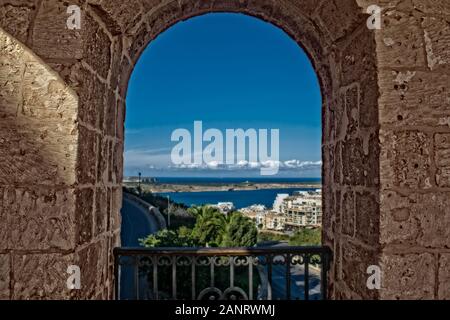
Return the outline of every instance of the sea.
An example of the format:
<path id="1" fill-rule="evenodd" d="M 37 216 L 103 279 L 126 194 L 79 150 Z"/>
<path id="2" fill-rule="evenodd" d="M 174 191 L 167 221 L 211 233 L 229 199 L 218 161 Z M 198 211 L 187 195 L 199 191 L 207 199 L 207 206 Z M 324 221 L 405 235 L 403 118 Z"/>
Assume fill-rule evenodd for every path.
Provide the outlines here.
<path id="1" fill-rule="evenodd" d="M 160 195 L 165 197 L 169 196 L 170 199 L 178 203 L 184 204 L 188 206 L 210 204 L 216 204 L 219 202 L 233 202 L 234 206 L 239 209 L 256 204 L 262 204 L 269 208 L 272 207 L 277 194 L 292 194 L 297 191 L 311 191 L 318 188 L 277 188 L 275 189 L 245 190 L 225 191 L 189 192 L 180 192 L 158 193 Z M 207 185 L 247 183 L 292 183 L 321 184 L 321 178 L 158 178 L 158 182 L 162 183 Z"/>

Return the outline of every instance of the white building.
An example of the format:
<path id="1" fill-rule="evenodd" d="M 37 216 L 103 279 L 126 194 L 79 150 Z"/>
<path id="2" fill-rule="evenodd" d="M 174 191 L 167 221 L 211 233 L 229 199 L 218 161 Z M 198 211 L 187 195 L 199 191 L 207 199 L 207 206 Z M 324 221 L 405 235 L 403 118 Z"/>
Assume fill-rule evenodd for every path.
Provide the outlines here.
<path id="1" fill-rule="evenodd" d="M 314 227 L 321 226 L 322 222 L 322 196 L 321 192 L 313 191 L 299 191 L 292 196 L 284 199 L 281 210 L 285 219 L 286 227 L 293 229 L 307 226 Z"/>
<path id="2" fill-rule="evenodd" d="M 235 211 L 235 207 L 233 203 L 231 202 L 220 202 L 215 205 L 210 205 L 210 207 L 218 209 L 221 213 L 226 214 L 226 215 L 231 213 L 231 212 Z"/>
<path id="3" fill-rule="evenodd" d="M 289 194 L 278 194 L 274 202 L 273 207 L 273 211 L 277 213 L 281 213 L 281 209 L 284 199 L 285 199 L 289 197 Z"/>
<path id="4" fill-rule="evenodd" d="M 255 204 L 255 205 L 240 209 L 239 211 L 246 216 L 254 220 L 257 226 L 265 226 L 265 217 L 268 212 L 268 209 L 263 205 L 259 204 Z"/>

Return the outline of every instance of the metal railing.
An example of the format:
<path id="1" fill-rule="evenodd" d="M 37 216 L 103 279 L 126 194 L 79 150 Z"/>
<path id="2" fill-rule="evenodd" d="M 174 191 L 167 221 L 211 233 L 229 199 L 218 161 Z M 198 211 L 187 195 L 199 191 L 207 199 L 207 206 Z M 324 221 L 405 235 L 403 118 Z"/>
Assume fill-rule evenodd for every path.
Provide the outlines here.
<path id="1" fill-rule="evenodd" d="M 327 247 L 285 247 L 219 248 L 114 248 L 115 280 L 115 291 L 116 299 L 185 300 L 294 300 L 327 299 L 327 274 L 332 251 Z"/>

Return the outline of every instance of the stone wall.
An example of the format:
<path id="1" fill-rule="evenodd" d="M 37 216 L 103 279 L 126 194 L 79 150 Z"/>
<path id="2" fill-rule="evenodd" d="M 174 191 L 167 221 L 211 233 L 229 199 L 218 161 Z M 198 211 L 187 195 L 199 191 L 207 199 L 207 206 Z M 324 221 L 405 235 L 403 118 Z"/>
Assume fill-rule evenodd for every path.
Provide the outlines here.
<path id="1" fill-rule="evenodd" d="M 0 0 L 1 51 L 0 66 L 0 108 L 2 137 L 11 137 L 0 148 L 0 153 L 9 165 L 0 167 L 0 205 L 2 246 L 0 253 L 0 298 L 107 298 L 112 296 L 112 248 L 117 245 L 119 237 L 125 100 L 128 81 L 134 65 L 149 42 L 176 22 L 205 13 L 225 11 L 243 13 L 258 17 L 283 29 L 308 53 L 320 79 L 323 98 L 324 243 L 334 250 L 330 279 L 330 298 L 448 298 L 449 275 L 446 268 L 449 258 L 448 221 L 450 166 L 448 162 L 449 131 L 448 53 L 449 41 L 449 6 L 445 0 L 392 0 L 130 0 L 125 2 L 108 0 L 41 0 Z M 59 271 L 73 261 L 81 265 L 83 290 L 73 293 L 64 291 L 65 279 Z M 376 31 L 367 29 L 365 8 L 374 2 L 383 7 L 383 29 Z M 380 265 L 384 271 L 382 291 L 369 291 L 366 286 L 368 265 Z M 82 26 L 80 30 L 67 30 L 68 4 L 78 4 L 82 10 Z M 18 110 L 25 113 L 22 121 Z M 37 266 L 37 275 L 30 271 Z"/>
<path id="2" fill-rule="evenodd" d="M 379 102 L 380 136 L 380 242 L 383 248 L 381 262 L 384 278 L 381 298 L 392 299 L 409 298 L 450 299 L 450 277 L 448 260 L 450 256 L 450 87 L 450 1 L 414 0 L 400 2 L 394 7 L 387 7 L 383 15 L 383 29 L 377 33 L 378 75 L 381 96 Z"/>

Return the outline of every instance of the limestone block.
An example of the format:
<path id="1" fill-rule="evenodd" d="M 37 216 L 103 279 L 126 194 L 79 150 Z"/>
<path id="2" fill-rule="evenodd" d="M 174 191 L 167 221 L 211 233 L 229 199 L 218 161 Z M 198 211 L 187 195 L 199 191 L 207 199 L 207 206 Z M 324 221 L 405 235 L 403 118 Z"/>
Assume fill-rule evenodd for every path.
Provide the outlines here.
<path id="1" fill-rule="evenodd" d="M 380 73 L 380 83 L 379 81 L 381 95 L 380 100 L 380 122 L 384 124 L 391 124 L 401 126 L 450 126 L 450 76 L 445 74 L 417 71 L 384 71 Z"/>
<path id="2" fill-rule="evenodd" d="M 355 294 L 359 295 L 363 299 L 374 299 L 378 294 L 376 290 L 369 290 L 367 287 L 367 268 L 372 265 L 378 265 L 378 258 L 379 260 L 377 249 L 370 250 L 364 247 L 359 246 L 348 241 L 344 241 L 342 244 L 342 266 L 343 280 L 348 288 Z"/>
<path id="3" fill-rule="evenodd" d="M 358 26 L 363 25 L 367 19 L 367 16 L 363 14 L 363 12 L 357 5 L 356 1 L 348 1 L 333 0 L 329 1 L 323 1 L 316 14 L 320 17 L 320 23 L 324 29 L 328 31 L 328 36 L 334 41 L 344 37 L 352 33 Z"/>
<path id="4" fill-rule="evenodd" d="M 0 254 L 0 300 L 6 300 L 10 298 L 10 254 Z"/>
<path id="5" fill-rule="evenodd" d="M 34 52 L 41 57 L 60 59 L 79 59 L 83 58 L 83 34 L 85 11 L 81 9 L 81 30 L 76 29 L 70 30 L 67 26 L 67 22 L 70 16 L 67 12 L 68 5 L 60 1 L 48 0 L 43 0 L 39 9 L 35 21 L 32 40 Z"/>
<path id="6" fill-rule="evenodd" d="M 423 33 L 420 27 L 420 23 L 417 18 L 411 15 L 407 12 L 395 11 L 388 11 L 383 13 L 382 18 L 382 29 L 376 32 L 378 61 L 379 67 L 420 67 L 425 66 L 425 60 L 423 38 Z"/>
<path id="7" fill-rule="evenodd" d="M 450 70 L 450 54 L 449 50 L 450 44 L 450 28 L 449 24 L 450 18 L 450 14 L 448 20 L 428 17 L 424 18 L 422 22 L 422 26 L 424 29 L 424 33 L 428 67 L 432 70 L 438 70 L 449 74 Z M 449 11 L 450 9 L 450 5 L 448 5 Z"/>
<path id="8" fill-rule="evenodd" d="M 414 5 L 414 7 L 423 12 L 428 14 L 432 14 L 445 15 L 450 16 L 450 4 L 448 1 L 444 0 L 412 0 Z"/>
<path id="9" fill-rule="evenodd" d="M 448 267 L 450 264 L 450 254 L 446 253 L 447 254 L 442 254 L 440 255 L 439 264 L 439 280 L 438 278 L 439 283 L 438 296 L 437 298 L 443 300 L 450 300 L 450 268 Z"/>
<path id="10" fill-rule="evenodd" d="M 144 13 L 146 13 L 150 11 L 155 8 L 162 3 L 163 3 L 163 0 L 142 0 L 142 4 L 144 9 Z"/>
<path id="11" fill-rule="evenodd" d="M 74 190 L 70 189 L 64 190 L 46 190 L 42 187 L 35 190 L 11 189 L 5 189 L 3 199 L 3 210 L 7 217 L 6 222 L 9 240 L 8 245 L 8 249 L 23 250 L 41 250 L 58 249 L 69 250 L 75 248 L 75 214 L 74 210 L 75 200 Z"/>
<path id="12" fill-rule="evenodd" d="M 95 237 L 105 232 L 107 227 L 108 212 L 107 193 L 107 188 L 97 188 L 95 197 L 95 218 L 94 237 Z"/>
<path id="13" fill-rule="evenodd" d="M 116 117 L 117 115 L 116 126 L 116 131 L 115 129 L 116 134 L 116 138 L 120 141 L 124 141 L 124 128 L 126 113 L 126 104 L 124 100 L 118 100 L 117 103 L 117 110 Z"/>
<path id="14" fill-rule="evenodd" d="M 92 0 L 91 3 L 100 7 L 109 17 L 108 19 L 114 20 L 119 26 L 123 32 L 132 32 L 133 27 L 139 22 L 142 17 L 143 13 L 143 7 L 141 2 L 146 2 L 143 0 L 130 0 L 125 2 L 121 2 L 105 0 Z"/>
<path id="15" fill-rule="evenodd" d="M 355 235 L 355 199 L 353 191 L 348 191 L 343 194 L 342 205 L 342 233 L 348 235 L 352 237 Z M 361 213 L 362 214 L 370 214 L 369 212 Z"/>
<path id="16" fill-rule="evenodd" d="M 117 106 L 118 104 L 115 92 L 111 91 L 108 90 L 107 93 L 105 111 L 105 119 L 103 131 L 105 135 L 110 137 L 114 137 L 116 136 L 116 132 L 117 110 Z"/>
<path id="17" fill-rule="evenodd" d="M 111 198 L 112 203 L 110 219 L 111 219 L 110 223 L 111 229 L 112 231 L 119 230 L 121 225 L 121 216 L 120 212 L 122 205 L 122 188 L 120 187 L 114 187 L 112 190 L 112 200 Z"/>
<path id="18" fill-rule="evenodd" d="M 79 126 L 79 141 L 77 163 L 77 179 L 79 183 L 84 184 L 95 184 L 96 180 L 96 164 L 97 166 L 96 156 L 98 140 L 98 137 L 96 133 L 82 126 Z"/>
<path id="19" fill-rule="evenodd" d="M 77 88 L 78 94 L 80 98 L 79 113 L 80 120 L 86 124 L 98 129 L 102 129 L 104 124 L 105 110 L 105 101 L 106 85 L 101 82 L 95 75 L 86 69 L 83 68 L 79 70 L 79 88 Z"/>
<path id="20" fill-rule="evenodd" d="M 105 285 L 108 262 L 105 253 L 107 249 L 106 244 L 106 238 L 104 238 L 79 250 L 75 255 L 75 259 L 80 268 L 81 276 L 81 290 L 76 292 L 77 298 L 86 299 L 95 299 L 99 293 L 103 291 Z"/>
<path id="21" fill-rule="evenodd" d="M 21 93 L 23 74 L 25 68 L 24 57 L 24 49 L 8 35 L 1 30 L 0 31 L 0 50 L 2 53 L 0 56 L 0 118 L 7 118 L 15 117 L 19 106 L 21 102 Z"/>
<path id="22" fill-rule="evenodd" d="M 436 179 L 436 184 L 440 187 L 450 187 L 450 134 L 436 134 L 434 140 L 435 138 L 435 148 L 434 155 L 435 163 L 437 168 Z"/>
<path id="23" fill-rule="evenodd" d="M 378 200 L 375 194 L 368 192 L 355 192 L 356 221 L 355 225 L 356 233 L 356 237 L 361 241 L 369 245 L 377 246 L 379 242 L 380 224 L 379 219 L 380 209 L 380 205 Z"/>
<path id="24" fill-rule="evenodd" d="M 381 258 L 382 280 L 382 288 L 380 293 L 382 299 L 434 299 L 434 294 L 436 265 L 434 256 L 429 253 L 424 253 L 420 254 L 383 254 Z"/>
<path id="25" fill-rule="evenodd" d="M 66 269 L 71 265 L 75 265 L 74 254 L 64 254 L 12 254 L 14 275 L 13 299 L 69 299 L 71 296 L 71 292 L 67 287 L 67 280 L 69 276 Z"/>
<path id="26" fill-rule="evenodd" d="M 110 157 L 109 153 L 113 151 L 109 147 L 111 142 L 103 137 L 99 137 L 97 148 L 97 183 L 107 184 L 109 180 L 108 181 L 110 167 L 109 165 Z"/>
<path id="27" fill-rule="evenodd" d="M 441 192 L 443 193 L 418 194 L 414 193 L 408 196 L 404 196 L 393 191 L 383 191 L 381 199 L 381 241 L 386 244 L 402 244 L 410 246 L 416 245 L 425 247 L 442 248 L 450 246 L 450 193 Z"/>
<path id="28" fill-rule="evenodd" d="M 81 245 L 90 241 L 91 241 L 93 234 L 93 224 L 94 218 L 93 214 L 94 202 L 94 190 L 89 188 L 84 189 L 76 190 L 76 206 L 75 210 L 76 224 L 76 244 Z"/>
<path id="29" fill-rule="evenodd" d="M 85 15 L 85 18 L 83 28 L 83 44 L 85 60 L 103 79 L 107 79 L 111 61 L 111 45 L 112 41 L 99 24 L 89 15 Z"/>
<path id="30" fill-rule="evenodd" d="M 419 131 L 405 131 L 391 132 L 382 130 L 380 133 L 381 147 L 381 180 L 384 188 L 399 187 L 418 189 L 427 189 L 432 187 L 432 180 L 430 168 L 431 164 L 431 139 L 427 134 Z"/>
<path id="31" fill-rule="evenodd" d="M 22 2 L 16 5 L 7 4 L 0 7 L 0 26 L 7 32 L 23 43 L 27 42 L 29 30 L 35 8 L 35 5 L 33 1 L 20 1 Z"/>
<path id="32" fill-rule="evenodd" d="M 368 87 L 375 84 L 377 79 L 376 66 L 376 58 L 375 51 L 376 45 L 374 32 L 366 28 L 361 28 L 349 42 L 342 48 L 341 59 L 342 68 L 341 79 L 341 85 L 346 86 L 363 81 L 368 81 Z M 356 46 L 353 44 L 360 43 L 365 45 Z"/>

